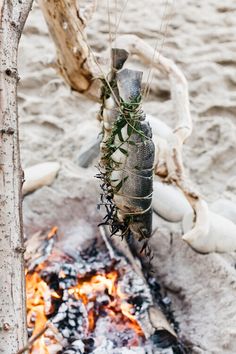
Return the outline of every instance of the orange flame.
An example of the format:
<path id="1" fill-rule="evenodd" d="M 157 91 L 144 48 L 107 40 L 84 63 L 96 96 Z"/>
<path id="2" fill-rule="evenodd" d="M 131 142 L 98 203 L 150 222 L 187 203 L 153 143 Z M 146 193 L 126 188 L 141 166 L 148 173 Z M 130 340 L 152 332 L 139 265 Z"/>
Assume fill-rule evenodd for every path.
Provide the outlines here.
<path id="1" fill-rule="evenodd" d="M 37 272 L 26 275 L 26 281 L 27 303 L 27 321 L 28 327 L 33 328 L 33 336 L 37 335 L 39 332 L 45 328 L 47 321 L 45 304 L 50 296 L 50 290 L 46 283 L 41 279 Z M 40 354 L 49 354 L 47 347 L 44 342 L 44 334 L 39 339 L 34 342 L 31 349 L 31 353 Z"/>
<path id="2" fill-rule="evenodd" d="M 109 304 L 103 307 L 109 309 L 108 313 L 112 317 L 121 312 L 123 316 L 123 321 L 125 321 L 128 327 L 133 328 L 139 336 L 143 336 L 143 332 L 136 319 L 131 313 L 133 306 L 126 301 L 128 296 L 122 292 L 120 288 L 117 284 L 118 280 L 118 274 L 115 270 L 111 272 L 106 274 L 92 276 L 88 281 L 81 280 L 76 286 L 69 289 L 69 293 L 74 295 L 77 300 L 81 299 L 86 306 L 89 301 L 94 301 L 99 294 L 103 294 L 107 292 L 114 300 L 109 302 Z M 89 318 L 89 329 L 94 328 L 95 322 L 95 315 L 90 309 Z"/>
<path id="3" fill-rule="evenodd" d="M 47 236 L 48 239 L 50 239 L 56 235 L 58 230 L 58 228 L 59 227 L 56 226 L 52 227 L 52 228 L 49 232 Z"/>
<path id="4" fill-rule="evenodd" d="M 98 274 L 87 278 L 79 279 L 77 285 L 69 289 L 68 292 L 76 299 L 82 301 L 85 306 L 87 306 L 89 302 L 94 302 L 98 296 L 108 295 L 106 301 L 101 306 L 114 324 L 119 327 L 117 329 L 122 331 L 125 328 L 130 328 L 136 332 L 139 336 L 143 336 L 142 330 L 133 314 L 132 315 L 133 306 L 127 302 L 129 296 L 123 293 L 118 283 L 119 275 L 117 271 L 112 271 L 106 274 Z M 33 329 L 33 335 L 38 334 L 45 326 L 47 322 L 47 316 L 53 312 L 52 306 L 52 302 L 61 297 L 57 292 L 50 289 L 47 284 L 43 281 L 38 272 L 44 268 L 45 264 L 40 264 L 36 270 L 35 273 L 26 275 L 27 292 L 27 319 L 28 327 Z M 49 340 L 45 332 L 37 341 L 35 341 L 30 353 L 33 354 L 49 354 L 47 347 L 45 343 L 45 339 Z M 97 315 L 93 306 L 88 312 L 88 331 L 92 332 L 96 325 Z M 64 273 L 60 272 L 60 277 L 67 277 Z"/>

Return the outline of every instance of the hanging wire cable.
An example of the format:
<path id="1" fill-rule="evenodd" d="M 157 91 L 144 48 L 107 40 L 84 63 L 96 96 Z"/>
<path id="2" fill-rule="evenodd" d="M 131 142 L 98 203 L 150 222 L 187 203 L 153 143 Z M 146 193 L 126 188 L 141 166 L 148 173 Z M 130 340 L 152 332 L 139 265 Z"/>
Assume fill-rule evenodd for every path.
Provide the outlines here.
<path id="1" fill-rule="evenodd" d="M 152 62 L 151 62 L 147 80 L 144 91 L 144 99 L 147 100 L 150 93 L 151 85 L 153 78 L 153 73 L 154 69 L 153 65 L 155 61 L 156 57 L 157 53 L 158 54 L 157 61 L 159 61 L 160 56 L 163 51 L 165 42 L 166 41 L 169 25 L 174 13 L 174 8 L 175 0 L 167 0 L 165 4 L 165 8 L 163 14 L 160 29 L 160 34 L 162 38 L 160 42 L 160 46 L 158 51 L 158 39 L 156 42 L 153 55 Z M 166 21 L 165 26 L 163 26 L 164 24 L 164 19 L 166 16 Z M 162 34 L 162 31 L 163 27 L 164 27 L 164 30 Z M 169 6 L 169 10 L 168 12 L 168 8 Z"/>

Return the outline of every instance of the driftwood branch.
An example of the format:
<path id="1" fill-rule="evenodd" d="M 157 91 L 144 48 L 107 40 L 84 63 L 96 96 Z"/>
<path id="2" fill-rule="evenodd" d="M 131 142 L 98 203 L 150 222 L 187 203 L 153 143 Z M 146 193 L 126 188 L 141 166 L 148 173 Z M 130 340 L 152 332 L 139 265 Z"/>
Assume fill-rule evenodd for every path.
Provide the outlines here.
<path id="1" fill-rule="evenodd" d="M 161 137 L 157 134 L 155 138 L 157 163 L 155 167 L 156 176 L 164 183 L 168 183 L 178 187 L 184 194 L 194 211 L 194 220 L 191 232 L 184 235 L 183 239 L 198 251 L 197 243 L 192 241 L 197 239 L 201 233 L 201 244 L 207 241 L 210 225 L 208 206 L 203 200 L 200 194 L 194 187 L 187 175 L 184 166 L 182 156 L 182 148 L 187 138 L 191 135 L 192 129 L 192 122 L 189 105 L 188 85 L 186 79 L 181 71 L 173 61 L 154 51 L 152 47 L 135 35 L 125 35 L 118 37 L 115 41 L 115 47 L 125 49 L 131 54 L 137 55 L 140 59 L 166 74 L 169 78 L 171 86 L 171 95 L 176 115 L 176 125 L 171 138 L 166 140 Z M 79 7 L 75 0 L 71 1 L 69 7 L 69 0 L 58 0 L 56 3 L 51 0 L 40 0 L 41 5 L 51 34 L 57 48 L 59 70 L 66 81 L 73 89 L 93 96 L 96 100 L 100 98 L 99 81 L 97 78 L 102 76 L 109 71 L 110 51 L 106 53 L 102 59 L 99 56 L 94 54 L 89 46 L 85 33 L 85 27 L 92 14 L 95 9 L 95 1 L 91 0 L 86 11 Z M 219 237 L 218 246 L 210 248 L 206 244 L 205 252 L 216 250 L 227 251 Z M 103 61 L 103 71 L 99 62 Z M 236 249 L 233 243 L 232 250 Z M 204 247 L 198 250 L 203 251 Z"/>
<path id="2" fill-rule="evenodd" d="M 42 10 L 52 38 L 56 47 L 57 55 L 57 68 L 67 83 L 74 90 L 83 93 L 89 93 L 94 82 L 94 78 L 98 76 L 98 69 L 96 65 L 96 59 L 93 55 L 88 44 L 86 35 L 84 30 L 87 23 L 91 18 L 96 6 L 96 1 L 92 0 L 84 10 L 78 6 L 78 2 L 75 0 L 40 0 L 39 3 Z M 94 95 L 98 97 L 98 92 Z"/>
<path id="3" fill-rule="evenodd" d="M 196 191 L 186 174 L 182 157 L 182 147 L 187 138 L 192 134 L 192 121 L 190 111 L 187 80 L 181 71 L 172 60 L 166 58 L 159 53 L 155 53 L 152 47 L 136 36 L 132 35 L 121 36 L 117 40 L 118 46 L 121 46 L 132 54 L 139 56 L 146 62 L 153 65 L 153 67 L 162 71 L 169 77 L 171 90 L 171 96 L 175 110 L 176 118 L 176 125 L 171 139 L 167 141 L 157 136 L 155 140 L 157 151 L 157 163 L 155 169 L 155 174 L 165 183 L 167 182 L 175 185 L 181 189 L 194 211 L 196 220 L 191 231 L 183 236 L 183 240 L 187 242 L 195 249 L 194 245 L 191 241 L 197 239 L 200 234 L 202 238 L 206 237 L 209 231 L 210 223 L 207 203 L 203 201 L 198 191 Z"/>
<path id="4" fill-rule="evenodd" d="M 195 250 L 202 253 L 215 252 L 231 252 L 236 250 L 236 225 L 226 218 L 209 211 L 208 205 L 199 192 L 193 185 L 187 174 L 183 163 L 182 152 L 183 145 L 192 132 L 192 122 L 189 103 L 188 86 L 186 79 L 181 71 L 172 60 L 166 58 L 159 53 L 155 53 L 151 47 L 138 37 L 133 35 L 128 35 L 117 38 L 117 45 L 136 55 L 155 68 L 163 72 L 168 76 L 170 81 L 171 95 L 176 117 L 176 125 L 172 133 L 168 137 L 161 137 L 158 133 L 154 135 L 157 151 L 157 163 L 155 168 L 155 172 L 161 182 L 177 187 L 176 192 L 180 189 L 191 206 L 193 211 L 187 212 L 183 221 L 184 234 L 182 238 L 190 246 Z M 178 205 L 177 199 L 171 205 L 175 204 Z"/>
<path id="5" fill-rule="evenodd" d="M 165 73 L 169 77 L 171 85 L 171 95 L 174 102 L 175 110 L 176 112 L 177 122 L 175 130 L 180 140 L 184 142 L 191 133 L 192 131 L 192 121 L 190 113 L 189 104 L 188 86 L 187 81 L 181 70 L 178 67 L 172 60 L 167 58 L 154 49 L 148 44 L 137 36 L 135 35 L 125 35 L 117 38 L 116 45 L 125 49 L 131 54 L 136 55 L 148 64 L 151 64 L 154 68 L 159 70 Z"/>
<path id="6" fill-rule="evenodd" d="M 25 292 L 24 260 L 23 257 L 23 233 L 21 209 L 21 198 L 22 176 L 20 161 L 18 131 L 18 122 L 17 101 L 16 97 L 18 80 L 17 63 L 17 53 L 19 40 L 27 17 L 31 7 L 32 0 L 12 1 L 6 0 L 0 2 L 0 280 L 0 309 L 0 352 L 4 354 L 12 354 L 17 352 L 19 348 L 25 345 L 27 336 L 26 323 Z"/>

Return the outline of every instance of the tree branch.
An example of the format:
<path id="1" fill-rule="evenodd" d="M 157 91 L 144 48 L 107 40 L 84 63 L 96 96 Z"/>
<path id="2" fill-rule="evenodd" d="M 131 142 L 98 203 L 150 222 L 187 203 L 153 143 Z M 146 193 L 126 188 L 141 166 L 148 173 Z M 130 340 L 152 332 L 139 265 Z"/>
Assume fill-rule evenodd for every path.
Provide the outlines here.
<path id="1" fill-rule="evenodd" d="M 96 60 L 92 54 L 84 31 L 86 25 L 96 8 L 96 1 L 92 1 L 84 11 L 78 7 L 76 0 L 40 0 L 39 3 L 42 10 L 51 35 L 57 50 L 57 65 L 59 72 L 63 77 L 67 83 L 72 89 L 82 93 L 88 93 L 95 80 L 99 75 L 98 69 L 96 65 Z M 97 91 L 95 95 L 97 99 L 99 95 Z"/>
<path id="2" fill-rule="evenodd" d="M 23 249 L 22 202 L 21 196 L 22 178 L 22 174 L 20 162 L 18 131 L 17 101 L 16 96 L 18 79 L 17 68 L 17 53 L 19 40 L 27 17 L 32 4 L 32 0 L 23 0 L 20 2 L 17 0 L 6 0 L 0 2 L 0 118 L 0 280 L 1 278 L 0 287 L 1 305 L 0 318 L 0 343 L 4 343 L 3 348 L 1 345 L 1 353 L 5 354 L 16 353 L 26 342 L 27 335 L 26 322 L 25 295 L 25 281 Z"/>

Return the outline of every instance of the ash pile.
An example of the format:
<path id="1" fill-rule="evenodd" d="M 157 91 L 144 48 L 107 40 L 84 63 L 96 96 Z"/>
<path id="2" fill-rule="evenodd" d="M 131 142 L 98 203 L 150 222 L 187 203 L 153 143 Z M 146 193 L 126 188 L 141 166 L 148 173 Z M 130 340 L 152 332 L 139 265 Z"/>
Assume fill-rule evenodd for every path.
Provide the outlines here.
<path id="1" fill-rule="evenodd" d="M 41 238 L 40 242 L 37 246 L 37 252 L 32 251 L 26 253 L 27 271 L 26 277 L 27 299 L 27 321 L 29 338 L 38 334 L 42 333 L 38 339 L 34 341 L 29 354 L 85 354 L 89 353 L 96 354 L 124 354 L 185 353 L 179 342 L 174 337 L 167 335 L 166 331 L 155 332 L 151 337 L 147 338 L 145 326 L 148 326 L 148 310 L 153 304 L 153 298 L 157 299 L 158 303 L 167 314 L 169 320 L 176 328 L 169 306 L 169 299 L 161 296 L 159 285 L 151 278 L 149 287 L 144 283 L 143 279 L 136 274 L 124 256 L 115 252 L 111 253 L 104 243 L 102 247 L 95 238 L 91 245 L 82 251 L 74 250 L 73 255 L 68 254 L 57 247 L 57 228 L 53 228 L 45 238 Z"/>

